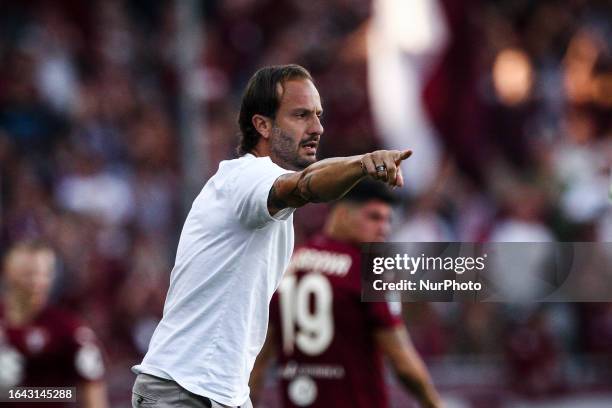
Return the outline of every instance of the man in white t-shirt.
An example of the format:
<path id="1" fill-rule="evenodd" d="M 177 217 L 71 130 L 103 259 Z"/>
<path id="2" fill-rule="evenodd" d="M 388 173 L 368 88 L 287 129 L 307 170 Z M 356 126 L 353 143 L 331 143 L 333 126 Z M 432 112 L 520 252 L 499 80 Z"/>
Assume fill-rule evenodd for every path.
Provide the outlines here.
<path id="1" fill-rule="evenodd" d="M 239 120 L 242 137 L 239 148 L 240 158 L 221 162 L 218 171 L 206 184 L 194 202 L 181 234 L 162 319 L 155 331 L 142 363 L 131 369 L 138 374 L 133 390 L 133 407 L 251 407 L 248 383 L 251 370 L 266 337 L 269 302 L 289 261 L 293 248 L 292 211 L 306 203 L 330 201 L 341 197 L 361 179 L 368 176 L 395 186 L 404 185 L 399 165 L 412 151 L 378 151 L 362 155 L 316 161 L 316 152 L 323 129 L 321 122 L 322 109 L 319 94 L 308 71 L 296 64 L 261 68 L 250 80 L 243 96 Z"/>

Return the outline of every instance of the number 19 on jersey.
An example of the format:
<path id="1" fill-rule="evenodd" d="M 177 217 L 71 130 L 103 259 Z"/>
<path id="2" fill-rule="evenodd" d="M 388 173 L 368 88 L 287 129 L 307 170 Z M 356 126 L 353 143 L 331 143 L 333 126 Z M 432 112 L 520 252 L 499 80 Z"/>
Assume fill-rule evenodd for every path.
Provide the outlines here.
<path id="1" fill-rule="evenodd" d="M 317 273 L 310 273 L 299 279 L 294 273 L 284 277 L 279 287 L 279 298 L 282 329 L 283 349 L 285 353 L 292 354 L 295 346 L 306 355 L 315 356 L 320 354 L 328 348 L 334 336 L 334 326 L 332 310 L 333 291 L 327 277 Z"/>

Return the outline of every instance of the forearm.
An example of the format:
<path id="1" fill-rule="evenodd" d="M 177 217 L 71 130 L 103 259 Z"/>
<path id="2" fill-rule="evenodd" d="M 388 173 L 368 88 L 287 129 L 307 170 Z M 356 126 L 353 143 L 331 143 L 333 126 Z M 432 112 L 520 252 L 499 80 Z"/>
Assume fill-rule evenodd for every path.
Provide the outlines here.
<path id="1" fill-rule="evenodd" d="M 437 408 L 441 407 L 440 399 L 433 385 L 425 365 L 412 344 L 407 331 L 402 325 L 393 329 L 378 331 L 375 335 L 378 345 L 385 354 L 390 360 L 397 375 L 402 383 L 421 403 L 424 407 L 431 408 Z"/>
<path id="2" fill-rule="evenodd" d="M 423 406 L 428 408 L 433 407 L 439 407 L 440 399 L 431 381 L 427 375 L 421 376 L 413 374 L 415 373 L 410 374 L 397 372 L 397 374 L 400 381 L 413 395 Z"/>
<path id="3" fill-rule="evenodd" d="M 81 387 L 82 401 L 82 405 L 87 408 L 109 408 L 106 386 L 104 382 L 85 382 Z"/>
<path id="4" fill-rule="evenodd" d="M 258 403 L 261 390 L 263 388 L 265 380 L 267 367 L 271 364 L 275 357 L 275 353 L 274 328 L 270 326 L 262 349 L 257 357 L 250 375 L 249 384 L 250 390 L 251 392 L 250 397 L 254 405 Z"/>
<path id="5" fill-rule="evenodd" d="M 259 400 L 260 395 L 261 391 L 264 386 L 266 374 L 267 369 L 270 364 L 272 359 L 272 355 L 264 350 L 257 358 L 252 371 L 251 372 L 249 382 L 250 394 L 250 398 L 255 406 Z"/>
<path id="6" fill-rule="evenodd" d="M 395 368 L 398 376 L 401 381 L 425 407 L 440 407 L 440 398 L 435 388 L 424 363 L 414 348 L 411 345 L 405 348 L 403 357 L 400 364 L 397 364 Z"/>
<path id="7" fill-rule="evenodd" d="M 279 211 L 288 207 L 298 208 L 310 202 L 325 202 L 339 199 L 363 178 L 368 176 L 386 183 L 394 187 L 403 185 L 403 178 L 399 164 L 411 155 L 411 150 L 399 151 L 391 151 L 381 150 L 361 155 L 326 159 L 312 164 L 305 169 L 299 172 L 284 174 L 277 178 L 270 190 L 268 198 L 268 208 L 270 215 L 274 216 Z"/>
<path id="8" fill-rule="evenodd" d="M 322 160 L 311 165 L 302 171 L 297 186 L 299 194 L 306 202 L 323 202 L 332 201 L 342 197 L 346 193 L 359 181 L 366 176 L 361 163 L 362 155 L 333 158 Z"/>
<path id="9" fill-rule="evenodd" d="M 261 365 L 256 364 L 250 376 L 249 384 L 250 392 L 250 397 L 253 404 L 257 405 L 259 398 L 260 393 L 263 386 L 265 375 L 265 368 Z"/>

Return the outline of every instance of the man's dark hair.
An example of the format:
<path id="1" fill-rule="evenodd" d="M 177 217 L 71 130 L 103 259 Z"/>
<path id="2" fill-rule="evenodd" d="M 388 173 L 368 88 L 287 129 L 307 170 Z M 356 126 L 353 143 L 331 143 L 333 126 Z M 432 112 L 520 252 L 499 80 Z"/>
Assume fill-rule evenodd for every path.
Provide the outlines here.
<path id="1" fill-rule="evenodd" d="M 259 133 L 254 127 L 252 123 L 252 117 L 257 114 L 269 117 L 274 119 L 280 104 L 280 96 L 277 88 L 278 84 L 283 85 L 286 81 L 296 79 L 307 79 L 314 82 L 309 72 L 304 68 L 295 64 L 272 66 L 259 69 L 250 79 L 243 94 L 238 121 L 241 133 L 240 141 L 237 150 L 238 155 L 243 155 L 251 151 L 256 145 L 260 137 Z"/>
<path id="2" fill-rule="evenodd" d="M 356 184 L 350 191 L 339 200 L 339 202 L 349 202 L 361 204 L 371 200 L 379 200 L 393 206 L 398 202 L 398 197 L 388 188 L 386 184 L 380 181 L 365 179 Z"/>

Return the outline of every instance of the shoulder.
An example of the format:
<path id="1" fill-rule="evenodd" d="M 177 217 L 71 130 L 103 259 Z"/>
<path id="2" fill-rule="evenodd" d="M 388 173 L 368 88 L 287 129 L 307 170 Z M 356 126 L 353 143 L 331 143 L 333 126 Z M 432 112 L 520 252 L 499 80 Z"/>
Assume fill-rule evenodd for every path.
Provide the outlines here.
<path id="1" fill-rule="evenodd" d="M 238 169 L 242 171 L 242 172 L 246 171 L 250 172 L 254 171 L 258 173 L 272 173 L 278 175 L 286 173 L 294 172 L 284 168 L 273 162 L 269 156 L 258 157 L 248 154 L 236 160 L 240 161 Z"/>
<path id="2" fill-rule="evenodd" d="M 253 186 L 257 180 L 263 180 L 271 177 L 275 178 L 286 173 L 293 172 L 279 166 L 271 160 L 269 156 L 260 157 L 256 157 L 251 154 L 247 154 L 236 159 L 226 160 L 221 162 L 217 171 L 211 180 L 218 188 L 224 185 L 232 188 L 239 184 Z"/>
<path id="3" fill-rule="evenodd" d="M 270 156 L 265 156 L 257 157 L 251 154 L 248 154 L 234 159 L 222 161 L 219 165 L 219 171 L 228 172 L 239 171 L 243 171 L 247 169 L 272 169 L 286 172 L 289 171 L 279 166 L 271 160 Z"/>

